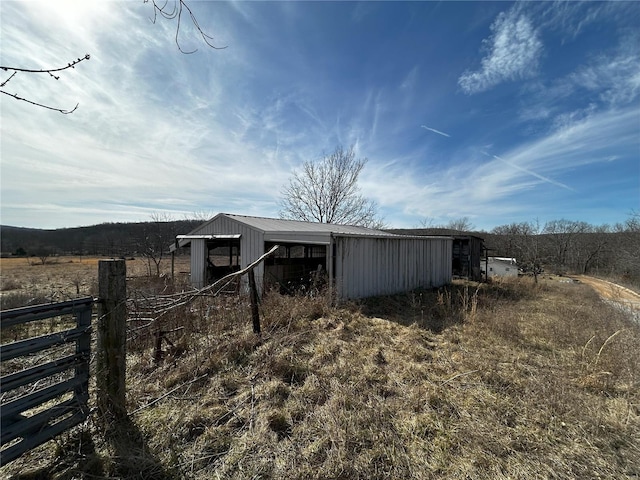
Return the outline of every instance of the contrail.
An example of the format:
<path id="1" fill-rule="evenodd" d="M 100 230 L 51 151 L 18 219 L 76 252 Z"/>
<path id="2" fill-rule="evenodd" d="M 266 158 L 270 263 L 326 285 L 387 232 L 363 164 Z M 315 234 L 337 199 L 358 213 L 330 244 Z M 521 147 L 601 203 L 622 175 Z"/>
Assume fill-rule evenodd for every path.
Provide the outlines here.
<path id="1" fill-rule="evenodd" d="M 450 137 L 452 136 L 448 134 L 438 130 L 423 125 L 420 126 L 425 129 L 433 132 L 446 137 Z"/>
<path id="2" fill-rule="evenodd" d="M 543 176 L 537 173 L 530 170 L 508 161 L 496 155 L 492 155 L 490 156 L 516 169 L 533 176 L 548 183 L 564 188 L 571 191 L 575 191 L 574 189 L 562 183 L 549 178 Z"/>

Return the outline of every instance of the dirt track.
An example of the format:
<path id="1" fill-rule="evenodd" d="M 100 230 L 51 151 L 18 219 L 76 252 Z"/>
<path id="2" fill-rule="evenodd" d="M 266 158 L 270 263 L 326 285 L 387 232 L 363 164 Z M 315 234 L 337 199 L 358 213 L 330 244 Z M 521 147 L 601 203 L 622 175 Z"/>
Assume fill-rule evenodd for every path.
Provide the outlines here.
<path id="1" fill-rule="evenodd" d="M 571 277 L 594 288 L 601 296 L 607 300 L 618 303 L 633 311 L 636 317 L 640 314 L 640 294 L 622 286 L 603 280 L 597 278 L 581 275 Z"/>

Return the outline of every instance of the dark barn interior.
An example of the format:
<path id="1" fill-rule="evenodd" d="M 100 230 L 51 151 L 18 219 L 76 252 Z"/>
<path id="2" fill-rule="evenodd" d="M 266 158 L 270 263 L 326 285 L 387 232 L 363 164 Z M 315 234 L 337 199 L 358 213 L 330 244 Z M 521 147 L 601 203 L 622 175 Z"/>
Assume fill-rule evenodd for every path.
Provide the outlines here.
<path id="1" fill-rule="evenodd" d="M 279 290 L 283 293 L 294 293 L 301 290 L 308 291 L 309 289 L 320 288 L 326 280 L 327 265 L 326 260 L 327 247 L 323 245 L 295 244 L 281 244 L 276 253 L 265 260 L 265 285 Z M 265 251 L 269 250 L 276 244 L 268 242 L 265 245 Z"/>
<path id="2" fill-rule="evenodd" d="M 240 239 L 235 238 L 233 239 L 213 239 L 207 240 L 207 251 L 208 249 L 206 274 L 207 282 L 210 284 L 229 274 L 240 270 Z"/>

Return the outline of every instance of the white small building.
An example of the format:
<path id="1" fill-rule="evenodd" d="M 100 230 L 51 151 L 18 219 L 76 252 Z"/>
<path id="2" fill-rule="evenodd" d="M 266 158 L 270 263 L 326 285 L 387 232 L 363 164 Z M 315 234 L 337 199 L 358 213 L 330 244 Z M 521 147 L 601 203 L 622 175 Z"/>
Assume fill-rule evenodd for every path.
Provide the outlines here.
<path id="1" fill-rule="evenodd" d="M 309 284 L 313 278 L 323 278 L 337 298 L 345 299 L 397 293 L 418 288 L 438 287 L 451 282 L 452 272 L 451 259 L 453 238 L 447 237 L 403 236 L 362 227 L 245 216 L 221 213 L 185 235 L 178 235 L 172 250 L 190 245 L 190 265 L 191 283 L 197 288 L 201 288 L 227 273 L 248 266 L 277 244 L 279 250 L 255 268 L 255 277 L 260 290 L 266 285 L 277 285 L 285 288 L 289 284 Z"/>
<path id="2" fill-rule="evenodd" d="M 481 260 L 481 264 L 484 269 L 486 269 L 487 278 L 499 276 L 504 277 L 518 277 L 518 266 L 515 258 L 503 257 L 487 257 L 487 259 Z"/>

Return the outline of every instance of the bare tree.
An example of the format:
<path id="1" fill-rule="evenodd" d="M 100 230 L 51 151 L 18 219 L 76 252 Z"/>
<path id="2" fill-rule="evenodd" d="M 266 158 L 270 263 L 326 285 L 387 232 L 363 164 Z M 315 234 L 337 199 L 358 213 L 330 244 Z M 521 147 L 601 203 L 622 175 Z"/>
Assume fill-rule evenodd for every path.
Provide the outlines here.
<path id="1" fill-rule="evenodd" d="M 515 258 L 519 267 L 525 272 L 533 274 L 536 284 L 538 281 L 538 276 L 543 270 L 542 266 L 544 256 L 543 252 L 541 234 L 541 228 L 538 220 L 529 222 L 514 223 L 494 228 L 491 233 L 505 237 L 504 253 Z"/>
<path id="2" fill-rule="evenodd" d="M 377 204 L 359 194 L 358 178 L 367 161 L 366 158 L 356 159 L 353 145 L 347 150 L 338 145 L 332 154 L 326 155 L 318 162 L 305 161 L 300 171 L 295 171 L 282 192 L 280 218 L 325 223 L 348 224 L 376 228 L 381 228 L 382 220 L 377 217 Z"/>
<path id="3" fill-rule="evenodd" d="M 467 216 L 452 220 L 445 225 L 444 224 L 444 228 L 459 231 L 472 231 L 475 227 Z"/>
<path id="4" fill-rule="evenodd" d="M 417 228 L 427 229 L 428 228 L 437 228 L 433 217 L 425 217 L 421 219 L 420 218 Z"/>
<path id="5" fill-rule="evenodd" d="M 155 275 L 160 277 L 160 265 L 166 253 L 168 253 L 169 246 L 175 238 L 175 233 L 173 230 L 173 224 L 171 214 L 155 212 L 151 216 L 151 222 L 145 225 L 143 236 L 141 240 L 142 256 L 147 259 L 148 265 L 148 272 L 150 277 L 152 273 L 151 265 L 155 265 Z"/>
<path id="6" fill-rule="evenodd" d="M 491 233 L 496 236 L 492 250 L 497 251 L 499 255 L 515 258 L 517 259 L 521 252 L 520 245 L 520 238 L 523 228 L 521 223 L 514 223 L 498 226 L 492 229 Z"/>
<path id="7" fill-rule="evenodd" d="M 559 273 L 564 273 L 566 267 L 569 262 L 571 254 L 574 253 L 574 245 L 579 235 L 589 230 L 589 225 L 584 222 L 572 221 L 563 219 L 546 222 L 543 233 L 548 234 L 548 238 L 554 253 L 551 257 L 552 262 Z"/>
<path id="8" fill-rule="evenodd" d="M 40 244 L 30 249 L 30 254 L 36 257 L 41 261 L 41 265 L 45 265 L 54 254 L 54 248 L 50 246 Z"/>
<path id="9" fill-rule="evenodd" d="M 184 214 L 184 220 L 190 222 L 196 222 L 203 223 L 210 220 L 215 216 L 215 212 L 211 210 L 199 210 L 193 212 L 189 214 Z"/>
<path id="10" fill-rule="evenodd" d="M 460 231 L 460 232 L 471 231 L 475 229 L 475 227 L 471 222 L 469 218 L 465 216 L 460 218 L 451 220 L 446 223 L 436 223 L 434 217 L 425 217 L 420 220 L 417 228 L 428 229 L 442 229 Z"/>
<path id="11" fill-rule="evenodd" d="M 632 210 L 624 224 L 616 224 L 614 230 L 620 235 L 620 241 L 615 250 L 615 255 L 614 260 L 616 271 L 629 278 L 636 278 L 637 282 L 640 277 L 640 211 Z"/>
<path id="12" fill-rule="evenodd" d="M 610 235 L 610 229 L 608 225 L 600 226 L 589 226 L 588 232 L 584 232 L 577 236 L 572 246 L 572 266 L 574 270 L 583 274 L 587 274 L 591 268 L 598 268 L 604 254 L 608 253 L 610 240 L 614 239 Z"/>
<path id="13" fill-rule="evenodd" d="M 640 212 L 636 211 L 637 210 L 632 210 L 629 214 L 629 218 L 625 222 L 625 231 L 630 232 L 640 233 Z"/>

